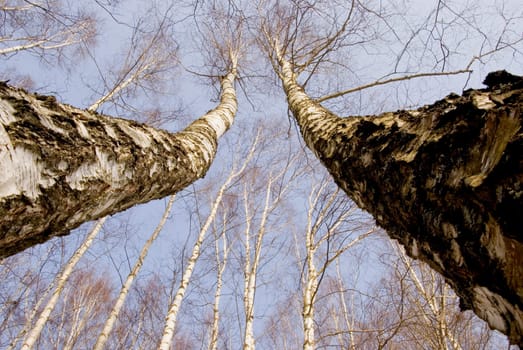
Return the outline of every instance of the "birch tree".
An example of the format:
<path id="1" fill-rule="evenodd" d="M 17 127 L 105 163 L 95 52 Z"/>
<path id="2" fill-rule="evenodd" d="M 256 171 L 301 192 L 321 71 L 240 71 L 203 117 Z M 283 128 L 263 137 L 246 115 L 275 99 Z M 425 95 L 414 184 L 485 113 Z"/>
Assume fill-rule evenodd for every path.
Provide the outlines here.
<path id="1" fill-rule="evenodd" d="M 164 319 L 165 313 L 165 305 L 169 297 L 166 292 L 167 286 L 159 274 L 156 273 L 145 279 L 136 279 L 130 291 L 122 310 L 119 315 L 115 327 L 107 341 L 106 346 L 107 349 L 116 348 L 126 348 L 153 349 L 157 347 L 161 334 L 161 325 Z M 99 328 L 95 336 L 99 336 Z"/>
<path id="2" fill-rule="evenodd" d="M 521 216 L 512 211 L 523 208 L 521 197 L 517 194 L 521 172 L 520 166 L 522 79 L 504 72 L 491 73 L 485 80 L 488 89 L 467 91 L 461 96 L 452 94 L 432 105 L 409 111 L 389 112 L 374 116 L 341 118 L 308 95 L 299 79 L 300 73 L 308 73 L 307 83 L 321 64 L 339 48 L 351 44 L 351 23 L 359 19 L 352 17 L 361 4 L 353 2 L 343 11 L 348 15 L 341 20 L 334 16 L 329 30 L 304 38 L 299 35 L 308 30 L 305 13 L 323 13 L 321 8 L 293 6 L 276 21 L 262 23 L 265 39 L 265 47 L 283 87 L 289 107 L 306 144 L 329 171 L 339 186 L 362 208 L 370 212 L 391 237 L 400 240 L 410 255 L 427 262 L 448 280 L 461 298 L 464 308 L 471 308 L 494 328 L 506 333 L 513 343 L 521 344 L 523 331 L 522 299 L 519 292 L 521 285 L 519 262 L 523 247 L 520 241 Z M 517 37 L 511 44 L 516 45 L 522 41 Z M 492 52 L 498 52 L 502 47 L 494 47 Z M 481 52 L 469 62 L 474 62 Z"/>
<path id="3" fill-rule="evenodd" d="M 22 51 L 29 51 L 39 56 L 44 60 L 48 60 L 54 56 L 59 58 L 63 53 L 64 49 L 71 47 L 82 48 L 82 44 L 91 44 L 96 36 L 96 19 L 84 9 L 73 7 L 60 1 L 29 1 L 11 0 L 0 3 L 0 10 L 2 14 L 2 31 L 0 35 L 0 56 L 11 56 Z"/>
<path id="4" fill-rule="evenodd" d="M 1 312 L 3 321 L 0 325 L 0 334 L 5 336 L 1 345 L 7 349 L 12 349 L 27 333 L 39 312 L 47 300 L 54 284 L 46 282 L 45 272 L 48 268 L 53 271 L 60 268 L 51 261 L 57 261 L 57 265 L 61 265 L 63 257 L 59 255 L 60 249 L 59 244 L 50 244 L 39 254 L 30 254 L 24 253 L 16 256 L 11 259 L 2 261 L 1 265 L 1 275 L 4 282 L 0 293 L 2 302 Z M 36 270 L 30 267 L 35 266 L 39 266 Z M 22 326 L 23 331 L 19 330 Z"/>
<path id="5" fill-rule="evenodd" d="M 431 331 L 432 337 L 425 340 L 433 344 L 432 347 L 442 349 L 462 350 L 462 347 L 453 329 L 449 326 L 449 322 L 447 318 L 446 310 L 449 296 L 448 290 L 448 286 L 444 284 L 441 280 L 436 281 L 437 277 L 434 271 L 428 272 L 429 280 L 433 283 L 422 283 L 419 275 L 415 272 L 411 262 L 406 259 L 408 259 L 399 247 L 395 247 L 398 255 L 405 267 L 409 275 L 415 286 L 417 292 L 421 295 L 421 299 L 426 302 L 430 313 L 422 312 L 422 322 L 431 324 L 432 319 L 436 324 L 432 327 L 428 327 Z M 419 305 L 419 299 L 412 302 Z"/>
<path id="6" fill-rule="evenodd" d="M 23 341 L 22 349 L 28 350 L 33 348 L 42 330 L 47 322 L 61 295 L 62 291 L 74 268 L 77 263 L 91 244 L 103 225 L 105 220 L 99 220 L 84 241 L 69 260 L 60 274 L 56 277 L 56 281 L 54 284 L 54 289 L 49 300 L 35 323 Z"/>
<path id="7" fill-rule="evenodd" d="M 53 97 L 35 95 L 3 84 L 0 88 L 2 112 L 0 137 L 4 146 L 0 158 L 2 231 L 4 235 L 0 242 L 0 254 L 4 257 L 58 235 L 64 235 L 82 223 L 120 211 L 137 204 L 177 192 L 204 175 L 214 158 L 218 138 L 231 126 L 237 108 L 234 84 L 236 69 L 234 65 L 222 80 L 221 100 L 217 107 L 192 123 L 183 131 L 173 134 L 127 120 L 109 117 L 58 103 Z M 26 210 L 26 199 L 31 202 L 31 211 Z"/>
<path id="8" fill-rule="evenodd" d="M 393 249 L 398 258 L 398 264 L 395 276 L 402 275 L 405 279 L 403 286 L 407 289 L 405 293 L 406 314 L 404 316 L 408 321 L 399 333 L 415 332 L 415 335 L 406 336 L 414 341 L 413 347 L 419 346 L 416 342 L 423 338 L 423 344 L 431 344 L 431 348 L 456 350 L 484 346 L 488 346 L 490 339 L 485 334 L 485 326 L 477 325 L 473 317 L 459 314 L 459 307 L 457 298 L 450 288 L 438 274 L 423 263 L 417 262 L 407 257 L 404 251 L 397 243 L 393 243 Z"/>
<path id="9" fill-rule="evenodd" d="M 301 175 L 301 171 L 293 167 L 298 160 L 298 156 L 294 155 L 287 158 L 285 166 L 279 170 L 268 169 L 268 174 L 264 174 L 258 167 L 254 167 L 241 185 L 241 204 L 243 208 L 244 227 L 240 237 L 241 245 L 241 265 L 243 276 L 243 296 L 242 294 L 244 323 L 243 344 L 243 349 L 255 350 L 256 344 L 254 329 L 255 311 L 255 299 L 262 262 L 262 257 L 268 255 L 268 248 L 275 244 L 272 238 L 270 244 L 264 243 L 269 239 L 265 236 L 273 230 L 275 225 L 270 218 L 277 209 L 283 206 L 283 202 L 295 179 Z"/>
<path id="10" fill-rule="evenodd" d="M 384 272 L 380 281 L 375 283 L 375 287 L 367 292 L 367 296 L 357 295 L 357 291 L 345 291 L 341 288 L 337 288 L 341 304 L 349 303 L 348 314 L 346 307 L 340 308 L 338 304 L 334 304 L 333 315 L 341 320 L 346 316 L 350 318 L 348 322 L 337 329 L 354 348 L 378 348 L 382 349 L 400 347 L 406 349 L 416 349 L 423 347 L 434 349 L 464 349 L 503 348 L 508 346 L 507 339 L 497 339 L 493 332 L 488 331 L 488 325 L 470 311 L 461 312 L 459 305 L 459 298 L 435 271 L 422 262 L 408 258 L 397 242 L 390 242 L 392 249 L 382 255 Z M 336 282 L 337 286 L 347 285 L 341 273 Z"/>
<path id="11" fill-rule="evenodd" d="M 244 309 L 245 325 L 243 345 L 244 350 L 255 350 L 254 323 L 254 307 L 256 286 L 256 282 L 261 256 L 264 236 L 266 232 L 267 219 L 271 205 L 271 190 L 273 179 L 270 177 L 265 193 L 265 199 L 263 203 L 261 217 L 259 226 L 256 232 L 251 232 L 251 226 L 253 219 L 253 215 L 250 211 L 249 204 L 249 199 L 247 187 L 245 186 L 243 192 L 243 198 L 246 222 L 246 226 L 243 239 L 245 252 L 245 260 L 243 268 L 244 279 L 243 294 L 243 305 Z"/>
<path id="12" fill-rule="evenodd" d="M 68 350 L 79 348 L 91 348 L 94 341 L 93 335 L 103 322 L 104 316 L 108 311 L 113 299 L 111 295 L 113 291 L 112 285 L 109 279 L 105 276 L 97 274 L 95 270 L 89 271 L 79 271 L 72 277 L 69 285 L 63 292 L 54 314 L 47 324 L 45 329 L 46 337 L 42 336 L 40 344 L 37 343 L 38 347 L 43 347 L 58 348 Z"/>
<path id="13" fill-rule="evenodd" d="M 49 318 L 50 314 L 57 304 L 59 300 L 61 293 L 75 266 L 90 247 L 101 228 L 107 217 L 102 217 L 97 223 L 81 245 L 66 264 L 62 273 L 56 277 L 55 282 L 50 284 L 48 288 L 50 290 L 54 289 L 52 296 L 43 310 L 24 343 L 21 349 L 29 349 L 33 347 L 36 340 Z M 117 301 L 106 324 L 101 336 L 105 333 L 109 332 L 122 305 L 133 278 L 136 274 L 140 267 L 139 262 L 143 260 L 147 252 L 148 247 L 159 233 L 161 227 L 153 232 L 153 237 L 147 241 L 137 264 L 131 273 L 126 283 L 124 291 L 120 293 L 120 297 Z M 101 97 L 86 110 L 94 112 L 118 93 L 127 88 L 130 83 L 138 83 L 145 78 L 139 74 L 133 74 L 125 80 L 118 80 L 108 94 L 106 94 Z M 35 312 L 38 308 L 38 303 L 34 308 L 32 314 L 19 334 L 19 337 L 24 335 L 31 326 Z M 147 61 L 144 64 L 148 67 L 158 62 L 156 59 Z M 158 40 L 151 40 L 151 46 L 161 40 L 156 38 Z M 11 348 L 16 345 L 16 340 L 11 344 Z M 162 32 L 162 26 L 160 26 L 157 32 Z M 45 299 L 45 296 L 41 300 Z"/>
<path id="14" fill-rule="evenodd" d="M 304 268 L 302 280 L 302 287 L 303 291 L 302 304 L 303 330 L 304 334 L 303 349 L 314 349 L 318 347 L 318 341 L 316 337 L 318 323 L 315 317 L 315 306 L 318 296 L 320 285 L 330 265 L 335 262 L 349 249 L 374 232 L 374 228 L 369 224 L 370 229 L 366 232 L 361 232 L 352 239 L 348 238 L 353 236 L 349 230 L 358 230 L 359 226 L 351 216 L 355 217 L 355 208 L 347 207 L 347 201 L 340 197 L 337 190 L 329 191 L 329 181 L 325 179 L 312 187 L 308 200 L 307 222 L 305 232 L 305 247 Z"/>
<path id="15" fill-rule="evenodd" d="M 214 295 L 212 318 L 211 335 L 209 340 L 208 349 L 211 350 L 216 350 L 218 346 L 220 312 L 220 305 L 223 283 L 223 276 L 227 263 L 230 249 L 230 245 L 227 240 L 227 237 L 225 233 L 227 228 L 227 212 L 224 212 L 222 220 L 223 228 L 219 238 L 215 231 L 215 251 L 217 275 L 216 276 L 216 287 Z M 222 246 L 220 247 L 220 237 L 222 241 Z"/>
<path id="16" fill-rule="evenodd" d="M 175 332 L 176 322 L 181 304 L 190 281 L 196 264 L 201 254 L 202 245 L 209 229 L 216 217 L 219 206 L 220 206 L 225 192 L 233 181 L 242 174 L 252 158 L 257 146 L 258 140 L 256 136 L 250 151 L 243 162 L 237 170 L 234 168 L 220 187 L 213 201 L 210 212 L 200 230 L 183 274 L 175 295 L 169 306 L 164 325 L 162 338 L 159 345 L 159 349 L 166 350 L 170 348 Z"/>
<path id="17" fill-rule="evenodd" d="M 130 273 L 129 273 L 125 282 L 122 286 L 117 299 L 109 315 L 104 324 L 102 331 L 98 337 L 93 349 L 98 350 L 103 349 L 109 335 L 112 330 L 128 294 L 131 286 L 140 270 L 152 244 L 157 238 L 164 226 L 172 207 L 175 197 L 173 194 L 170 198 L 167 204 L 163 215 L 158 225 L 143 246 L 141 251 Z"/>
<path id="18" fill-rule="evenodd" d="M 356 350 L 355 334 L 354 330 L 355 318 L 353 314 L 349 311 L 348 304 L 346 301 L 346 288 L 340 270 L 340 262 L 336 260 L 336 278 L 335 289 L 339 298 L 341 307 L 341 316 L 339 312 L 332 313 L 334 318 L 337 331 L 337 337 L 340 344 L 350 350 Z M 347 334 L 347 341 L 344 340 L 344 334 Z M 337 321 L 339 317 L 342 321 Z M 349 305 L 353 306 L 353 302 Z M 339 330 L 344 330 L 344 332 Z"/>

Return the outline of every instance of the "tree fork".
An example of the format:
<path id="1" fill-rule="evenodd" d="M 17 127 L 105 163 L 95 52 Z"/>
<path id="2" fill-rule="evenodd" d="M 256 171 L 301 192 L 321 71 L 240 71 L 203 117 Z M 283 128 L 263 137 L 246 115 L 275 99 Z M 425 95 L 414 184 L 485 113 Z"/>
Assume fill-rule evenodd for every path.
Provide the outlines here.
<path id="1" fill-rule="evenodd" d="M 234 85 L 236 70 L 234 69 L 222 79 L 221 99 L 217 107 L 193 122 L 182 131 L 174 134 L 132 121 L 103 115 L 58 103 L 54 97 L 30 94 L 20 89 L 13 88 L 4 83 L 0 83 L 0 258 L 11 255 L 56 236 L 65 235 L 82 223 L 124 210 L 132 206 L 175 193 L 205 175 L 215 156 L 218 139 L 232 124 L 237 107 Z"/>
<path id="2" fill-rule="evenodd" d="M 461 298 L 462 309 L 471 309 L 492 327 L 505 333 L 513 344 L 523 346 L 523 157 L 523 79 L 504 72 L 490 73 L 485 82 L 487 89 L 465 91 L 462 96 L 452 94 L 434 104 L 410 111 L 400 111 L 373 116 L 340 118 L 308 97 L 299 84 L 289 62 L 280 60 L 280 75 L 290 108 L 298 123 L 305 142 L 327 168 L 339 186 L 361 207 L 373 215 L 378 224 L 403 245 L 410 256 L 424 261 L 441 274 Z"/>

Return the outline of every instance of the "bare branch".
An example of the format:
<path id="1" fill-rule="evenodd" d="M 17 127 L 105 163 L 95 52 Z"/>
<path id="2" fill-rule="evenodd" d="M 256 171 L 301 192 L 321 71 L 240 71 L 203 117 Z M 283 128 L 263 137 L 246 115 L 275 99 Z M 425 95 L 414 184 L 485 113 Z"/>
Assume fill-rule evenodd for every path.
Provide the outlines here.
<path id="1" fill-rule="evenodd" d="M 404 81 L 419 78 L 428 77 L 445 76 L 462 74 L 469 73 L 469 75 L 473 71 L 467 68 L 462 70 L 446 72 L 438 72 L 418 73 L 384 80 L 380 80 L 367 84 L 338 92 L 315 99 L 315 102 L 319 103 L 323 102 L 327 100 L 336 98 L 352 93 L 366 89 L 395 82 Z"/>

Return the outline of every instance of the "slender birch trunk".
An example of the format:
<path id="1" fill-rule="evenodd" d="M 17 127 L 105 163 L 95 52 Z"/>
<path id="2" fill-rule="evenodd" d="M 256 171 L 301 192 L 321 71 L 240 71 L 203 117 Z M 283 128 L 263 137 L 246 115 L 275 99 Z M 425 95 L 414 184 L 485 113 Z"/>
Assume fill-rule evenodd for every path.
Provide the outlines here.
<path id="1" fill-rule="evenodd" d="M 365 233 L 361 234 L 346 244 L 344 244 L 329 252 L 323 259 L 323 262 L 318 266 L 316 261 L 322 259 L 318 257 L 318 249 L 323 245 L 329 249 L 330 242 L 338 235 L 341 234 L 338 230 L 349 218 L 353 211 L 344 209 L 337 206 L 336 202 L 339 197 L 339 190 L 334 191 L 329 195 L 324 198 L 329 182 L 324 180 L 321 184 L 312 188 L 308 200 L 307 225 L 305 235 L 305 271 L 303 284 L 302 313 L 304 337 L 303 350 L 311 350 L 316 348 L 316 340 L 315 338 L 316 326 L 314 318 L 315 314 L 315 306 L 316 298 L 321 281 L 321 276 L 325 274 L 327 269 L 332 262 L 337 261 L 342 254 L 362 240 L 374 232 L 374 228 Z M 327 227 L 325 232 L 321 232 L 323 227 Z"/>
<path id="2" fill-rule="evenodd" d="M 243 269 L 244 279 L 243 299 L 245 319 L 245 329 L 243 347 L 244 350 L 254 350 L 255 345 L 252 326 L 254 295 L 254 289 L 252 288 L 253 294 L 250 293 L 251 285 L 255 284 L 255 276 L 252 276 L 251 249 L 251 221 L 253 220 L 253 216 L 250 212 L 248 204 L 248 195 L 245 187 L 244 186 L 243 197 L 244 207 L 245 225 L 246 225 L 244 237 L 244 246 L 245 260 Z"/>
<path id="3" fill-rule="evenodd" d="M 124 210 L 134 205 L 173 194 L 205 175 L 216 153 L 218 139 L 232 124 L 237 107 L 234 83 L 237 69 L 233 69 L 222 80 L 222 91 L 219 105 L 192 123 L 183 131 L 173 134 L 128 120 L 109 117 L 56 102 L 55 98 L 33 94 L 0 83 L 0 233 L 0 257 L 8 256 L 55 236 L 68 234 L 70 230 L 85 222 Z"/>
<path id="4" fill-rule="evenodd" d="M 183 298 L 193 272 L 196 263 L 201 253 L 201 245 L 202 245 L 208 229 L 210 225 L 215 218 L 217 210 L 223 196 L 225 190 L 232 180 L 230 176 L 220 189 L 213 204 L 211 211 L 200 231 L 197 239 L 193 247 L 192 253 L 188 261 L 177 291 L 173 300 L 170 305 L 165 319 L 162 337 L 159 346 L 159 350 L 169 350 L 174 336 L 178 312 Z"/>
<path id="5" fill-rule="evenodd" d="M 34 318 L 37 316 L 42 304 L 48 299 L 50 294 L 55 286 L 56 278 L 53 282 L 49 284 L 38 300 L 33 306 L 28 316 L 22 329 L 18 333 L 15 338 L 10 341 L 9 347 L 5 350 L 11 350 L 15 349 L 19 341 L 23 339 L 27 333 L 32 327 Z M 6 317 L 4 322 L 7 322 L 9 319 L 9 317 Z M 30 300 L 27 297 L 26 300 Z M 49 251 L 46 253 L 49 254 Z"/>
<path id="6" fill-rule="evenodd" d="M 467 91 L 461 96 L 452 94 L 434 104 L 412 111 L 401 111 L 366 117 L 340 118 L 310 98 L 298 83 L 292 65 L 275 48 L 279 63 L 278 74 L 282 82 L 290 109 L 298 124 L 305 143 L 321 161 L 341 188 L 362 208 L 370 212 L 391 237 L 399 240 L 411 256 L 424 261 L 448 279 L 461 300 L 465 309 L 471 308 L 492 327 L 508 335 L 512 343 L 523 345 L 523 262 L 523 245 L 521 237 L 523 198 L 521 191 L 523 140 L 523 79 L 497 72 L 487 76 L 488 89 Z"/>
<path id="7" fill-rule="evenodd" d="M 29 350 L 33 348 L 51 313 L 55 307 L 58 301 L 62 291 L 75 266 L 83 255 L 91 245 L 94 239 L 104 224 L 106 218 L 104 217 L 98 221 L 92 230 L 64 267 L 61 273 L 58 275 L 53 283 L 56 285 L 54 291 L 35 324 L 24 340 L 21 350 Z"/>
<path id="8" fill-rule="evenodd" d="M 165 321 L 161 340 L 159 346 L 159 350 L 169 350 L 174 334 L 178 313 L 184 296 L 192 275 L 196 263 L 201 253 L 201 248 L 207 232 L 210 226 L 215 219 L 218 208 L 221 203 L 224 193 L 234 179 L 241 175 L 254 154 L 257 143 L 257 137 L 248 155 L 239 170 L 233 170 L 219 189 L 212 206 L 209 215 L 201 228 L 184 272 L 175 296 L 169 307 Z"/>
<path id="9" fill-rule="evenodd" d="M 445 291 L 442 292 L 439 298 L 436 295 L 435 291 L 428 291 L 425 283 L 420 280 L 410 261 L 405 254 L 397 244 L 394 244 L 393 247 L 397 255 L 401 260 L 413 282 L 416 289 L 426 302 L 433 316 L 433 319 L 437 321 L 437 338 L 439 349 L 448 350 L 449 348 L 447 344 L 450 343 L 453 350 L 462 350 L 461 346 L 447 324 L 447 316 L 445 312 Z M 434 271 L 430 271 L 432 277 L 429 285 L 436 290 L 436 277 Z M 423 317 L 429 328 L 433 329 L 431 321 L 427 315 L 423 313 Z M 423 306 L 418 307 L 423 311 Z M 442 288 L 446 289 L 445 284 Z"/>
<path id="10" fill-rule="evenodd" d="M 71 326 L 68 330 L 65 341 L 63 343 L 62 350 L 72 350 L 75 346 L 82 331 L 91 317 L 90 310 L 84 310 L 89 308 L 89 306 L 85 307 L 84 305 L 79 305 L 73 309 L 73 315 L 71 323 Z M 96 300 L 90 300 L 91 303 L 96 302 Z"/>
<path id="11" fill-rule="evenodd" d="M 263 209 L 258 230 L 255 236 L 254 252 L 251 248 L 251 233 L 250 228 L 252 216 L 249 214 L 248 203 L 248 193 L 246 185 L 244 188 L 244 199 L 246 223 L 245 238 L 245 256 L 246 258 L 244 268 L 244 293 L 243 297 L 245 317 L 245 329 L 243 350 L 255 350 L 255 342 L 253 325 L 254 321 L 254 305 L 256 286 L 256 282 L 260 259 L 263 239 L 266 231 L 266 225 L 268 216 L 271 210 L 271 189 L 274 179 L 270 177 L 267 185 Z"/>
<path id="12" fill-rule="evenodd" d="M 105 346 L 107 340 L 112 330 L 130 289 L 130 288 L 142 266 L 152 244 L 156 239 L 163 228 L 168 217 L 175 199 L 175 195 L 172 195 L 169 200 L 159 223 L 149 238 L 145 243 L 135 263 L 121 289 L 118 297 L 111 311 L 109 316 L 104 324 L 103 328 L 92 350 L 102 350 Z"/>
<path id="13" fill-rule="evenodd" d="M 208 349 L 211 350 L 216 350 L 218 345 L 219 325 L 220 315 L 219 310 L 221 296 L 221 292 L 223 284 L 223 274 L 226 268 L 229 249 L 227 242 L 227 238 L 225 232 L 225 223 L 226 215 L 224 215 L 224 227 L 222 233 L 222 237 L 223 243 L 221 251 L 222 251 L 222 256 L 220 259 L 220 255 L 219 240 L 216 236 L 215 245 L 215 252 L 217 268 L 216 284 L 216 288 L 214 297 L 213 310 L 213 320 L 211 334 Z"/>
<path id="14" fill-rule="evenodd" d="M 125 81 L 115 86 L 111 91 L 111 93 L 104 96 L 99 99 L 88 108 L 89 111 L 94 112 L 104 103 L 115 94 L 123 89 L 134 80 L 139 76 L 135 74 Z M 36 316 L 36 312 L 39 307 L 40 302 L 42 302 L 46 298 L 51 289 L 52 290 L 54 283 L 51 283 L 45 293 L 42 299 L 35 306 L 32 313 L 29 318 L 24 327 L 18 335 L 16 339 L 11 343 L 9 349 L 14 348 L 19 338 L 23 337 L 31 326 L 32 320 Z M 91 244 L 94 240 L 96 233 L 93 236 L 89 235 L 84 242 L 84 246 L 80 249 L 83 253 L 80 255 L 76 256 L 77 261 L 79 261 L 81 257 L 88 249 Z M 105 216 L 104 218 L 100 219 L 100 222 L 105 222 L 106 218 Z M 68 278 L 67 278 L 63 281 L 64 285 Z M 99 229 L 95 231 L 99 233 Z M 60 297 L 58 295 L 56 298 Z"/>
<path id="15" fill-rule="evenodd" d="M 277 192 L 274 189 L 276 183 L 281 184 L 278 180 L 284 177 L 290 165 L 297 158 L 292 158 L 284 169 L 276 174 L 271 173 L 266 181 L 263 203 L 256 231 L 254 233 L 251 227 L 255 219 L 255 211 L 252 212 L 250 207 L 255 206 L 251 201 L 250 197 L 252 194 L 247 184 L 244 185 L 243 196 L 245 223 L 245 229 L 243 235 L 245 259 L 243 269 L 244 279 L 243 302 L 245 318 L 245 329 L 243 347 L 244 350 L 255 350 L 254 323 L 254 308 L 257 280 L 262 252 L 264 238 L 267 232 L 267 227 L 270 214 L 275 210 L 286 192 L 297 173 L 291 175 L 287 180 L 283 187 L 279 188 Z"/>
<path id="16" fill-rule="evenodd" d="M 304 336 L 303 349 L 306 350 L 312 350 L 316 348 L 315 333 L 314 314 L 315 308 L 314 303 L 315 295 L 319 285 L 318 277 L 319 277 L 314 261 L 314 248 L 307 255 L 307 280 L 304 288 L 303 297 L 302 315 L 303 319 Z M 308 242 L 309 238 L 306 239 Z"/>
<path id="17" fill-rule="evenodd" d="M 336 279 L 338 290 L 339 300 L 340 298 L 341 309 L 345 323 L 345 325 L 349 338 L 349 346 L 347 346 L 347 350 L 356 350 L 355 344 L 354 329 L 354 325 L 353 316 L 349 314 L 349 310 L 345 298 L 345 288 L 341 274 L 339 259 L 336 262 Z"/>
<path id="18" fill-rule="evenodd" d="M 313 217 L 315 208 L 317 207 L 319 198 L 326 185 L 325 181 L 317 191 L 313 188 L 309 196 L 308 204 L 309 206 L 307 216 L 307 226 L 305 234 L 305 252 L 306 250 L 305 261 L 306 271 L 302 301 L 302 309 L 303 331 L 304 335 L 303 346 L 303 350 L 312 350 L 316 348 L 314 315 L 315 307 L 314 303 L 317 290 L 319 286 L 319 274 L 315 262 L 315 256 L 318 246 L 315 241 L 318 226 L 318 222 L 321 222 L 322 218 L 315 222 Z"/>

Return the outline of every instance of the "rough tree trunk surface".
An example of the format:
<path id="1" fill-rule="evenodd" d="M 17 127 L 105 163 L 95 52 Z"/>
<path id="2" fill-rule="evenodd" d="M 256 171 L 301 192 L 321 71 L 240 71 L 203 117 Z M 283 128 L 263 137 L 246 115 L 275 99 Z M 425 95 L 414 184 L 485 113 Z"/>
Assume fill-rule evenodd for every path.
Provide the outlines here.
<path id="1" fill-rule="evenodd" d="M 222 93 L 219 105 L 214 109 L 195 121 L 182 131 L 174 134 L 128 120 L 110 117 L 58 103 L 54 97 L 31 94 L 0 82 L 0 258 L 8 256 L 55 236 L 68 234 L 70 230 L 85 222 L 118 212 L 137 204 L 164 197 L 179 191 L 205 174 L 215 155 L 218 139 L 232 123 L 237 107 L 234 86 L 235 73 L 230 73 L 222 80 Z"/>
<path id="2" fill-rule="evenodd" d="M 460 297 L 462 309 L 472 309 L 492 327 L 506 333 L 513 344 L 523 345 L 523 129 L 523 78 L 512 76 L 505 72 L 491 73 L 486 80 L 487 89 L 465 91 L 461 97 L 453 93 L 440 101 L 413 111 L 399 111 L 376 116 L 339 118 L 309 98 L 298 83 L 289 63 L 284 61 L 282 65 L 281 77 L 290 107 L 299 125 L 305 141 L 328 169 L 339 186 L 362 208 L 370 212 L 391 237 L 401 242 L 411 257 L 421 259 L 442 274 Z"/>

